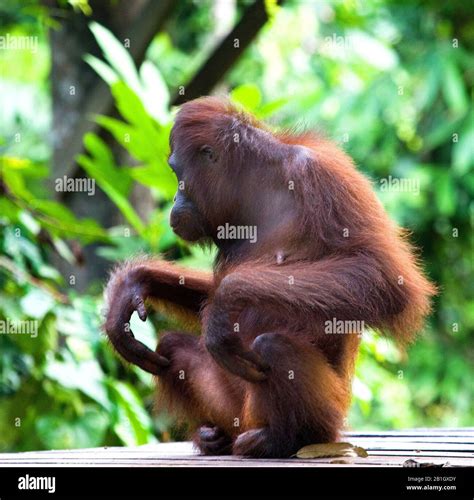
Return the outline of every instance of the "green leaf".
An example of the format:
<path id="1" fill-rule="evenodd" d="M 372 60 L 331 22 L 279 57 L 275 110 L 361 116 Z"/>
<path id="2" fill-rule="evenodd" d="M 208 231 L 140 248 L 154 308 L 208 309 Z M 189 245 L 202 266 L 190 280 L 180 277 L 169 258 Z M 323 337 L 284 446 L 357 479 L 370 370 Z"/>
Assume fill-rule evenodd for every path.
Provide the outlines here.
<path id="1" fill-rule="evenodd" d="M 84 139 L 84 143 L 92 158 L 81 154 L 77 159 L 78 163 L 83 167 L 90 177 L 96 180 L 101 188 L 116 205 L 134 229 L 140 234 L 144 231 L 145 226 L 138 215 L 123 194 L 128 191 L 131 180 L 123 169 L 118 169 L 114 166 L 110 151 L 108 149 L 101 139 L 94 134 L 88 132 Z"/>
<path id="2" fill-rule="evenodd" d="M 59 203 L 52 200 L 38 200 L 33 201 L 32 208 L 36 211 L 38 211 L 45 215 L 61 220 L 74 223 L 76 222 L 76 218 L 71 210 L 70 210 L 65 206 Z"/>
<path id="3" fill-rule="evenodd" d="M 89 0 L 67 0 L 68 2 L 73 8 L 75 12 L 81 12 L 86 16 L 91 16 L 93 12 L 91 7 L 89 4 Z"/>
<path id="4" fill-rule="evenodd" d="M 415 104 L 421 111 L 431 106 L 438 92 L 441 83 L 442 77 L 440 73 L 441 68 L 439 58 L 434 52 L 433 54 L 429 55 L 426 62 L 426 68 L 424 65 L 421 70 L 419 85 L 419 89 L 417 92 Z"/>
<path id="5" fill-rule="evenodd" d="M 158 190 L 167 199 L 171 199 L 177 189 L 177 180 L 174 173 L 170 169 L 167 164 L 160 168 L 157 164 L 153 164 L 146 167 L 133 167 L 128 169 L 130 176 L 138 182 L 148 187 L 152 187 Z"/>
<path id="6" fill-rule="evenodd" d="M 40 224 L 34 219 L 28 211 L 24 210 L 22 210 L 19 214 L 19 218 L 20 220 L 24 225 L 32 234 L 37 235 L 39 232 L 41 228 Z"/>
<path id="7" fill-rule="evenodd" d="M 37 245 L 31 241 L 25 238 L 21 238 L 19 241 L 19 250 L 28 260 L 34 271 L 38 273 L 40 269 L 44 264 L 40 251 Z"/>
<path id="8" fill-rule="evenodd" d="M 269 20 L 273 20 L 275 16 L 280 8 L 278 4 L 277 0 L 264 0 L 264 2 L 266 13 L 269 19 Z"/>
<path id="9" fill-rule="evenodd" d="M 127 199 L 122 196 L 119 191 L 115 189 L 114 185 L 109 182 L 104 178 L 100 180 L 96 178 L 101 188 L 115 204 L 134 229 L 140 234 L 144 231 L 145 226 Z M 86 170 L 91 177 L 94 177 L 97 172 L 97 167 L 87 156 L 80 155 L 77 159 L 78 163 Z"/>
<path id="10" fill-rule="evenodd" d="M 262 97 L 259 88 L 254 84 L 244 84 L 237 87 L 231 91 L 230 95 L 233 101 L 240 104 L 248 110 L 252 112 L 260 105 Z"/>
<path id="11" fill-rule="evenodd" d="M 171 229 L 169 223 L 169 212 L 167 206 L 153 211 L 150 215 L 149 222 L 145 235 L 145 236 L 153 253 L 159 253 L 164 251 L 177 243 L 177 238 Z"/>
<path id="12" fill-rule="evenodd" d="M 444 69 L 442 90 L 447 103 L 452 112 L 457 115 L 462 114 L 468 109 L 468 99 L 465 92 L 464 83 L 462 77 L 458 68 L 452 60 L 448 58 L 444 58 Z"/>
<path id="13" fill-rule="evenodd" d="M 150 249 L 146 241 L 141 237 L 132 235 L 128 236 L 124 236 L 124 227 L 120 226 L 109 229 L 111 245 L 104 246 L 97 248 L 96 253 L 100 256 L 113 262 L 122 261 L 130 258 L 130 255 L 144 254 L 150 251 Z M 144 237 L 148 240 L 149 236 L 146 234 Z M 147 227 L 147 233 L 149 228 Z"/>
<path id="14" fill-rule="evenodd" d="M 133 157 L 139 160 L 142 160 L 144 151 L 148 146 L 142 134 L 134 126 L 119 120 L 106 116 L 98 116 L 96 119 L 97 123 L 110 132 L 119 144 L 123 146 Z"/>
<path id="15" fill-rule="evenodd" d="M 461 119 L 450 120 L 442 119 L 437 121 L 435 127 L 425 135 L 424 139 L 424 143 L 425 149 L 430 150 L 434 149 L 447 140 L 451 140 L 454 133 L 458 132 Z"/>
<path id="16" fill-rule="evenodd" d="M 71 356 L 67 356 L 65 362 L 56 361 L 52 361 L 47 364 L 45 371 L 45 375 L 51 379 L 56 381 L 63 387 L 73 389 L 77 389 L 98 403 L 106 409 L 110 409 L 110 402 L 103 384 L 104 374 L 96 360 L 87 360 L 77 363 Z"/>
<path id="17" fill-rule="evenodd" d="M 152 324 L 151 321 L 146 321 L 144 322 L 139 319 L 138 315 L 135 311 L 130 318 L 130 327 L 134 334 L 134 336 L 147 346 L 152 350 L 156 350 L 157 340 L 157 336 Z"/>
<path id="18" fill-rule="evenodd" d="M 35 199 L 30 201 L 29 205 L 36 213 L 37 220 L 41 221 L 41 225 L 57 236 L 60 235 L 64 237 L 78 237 L 86 242 L 107 239 L 107 234 L 94 219 L 77 219 L 69 209 L 57 202 L 50 200 L 43 200 Z"/>
<path id="19" fill-rule="evenodd" d="M 84 57 L 85 62 L 89 64 L 96 72 L 109 86 L 119 80 L 117 73 L 109 66 L 106 63 L 92 55 L 88 54 Z"/>
<path id="20" fill-rule="evenodd" d="M 458 174 L 463 175 L 473 168 L 474 164 L 474 126 L 468 130 L 460 132 L 459 142 L 453 144 L 453 168 Z"/>
<path id="21" fill-rule="evenodd" d="M 62 449 L 85 448 L 97 447 L 102 444 L 108 424 L 108 419 L 106 415 L 94 408 L 87 408 L 84 414 L 73 420 L 66 420 L 63 414 L 50 414 L 39 416 L 35 424 L 37 434 L 46 449 Z"/>
<path id="22" fill-rule="evenodd" d="M 86 148 L 96 160 L 99 167 L 92 178 L 104 180 L 114 185 L 115 190 L 124 196 L 128 194 L 131 184 L 129 177 L 123 175 L 123 171 L 115 166 L 115 164 L 112 153 L 103 140 L 93 133 L 89 133 L 84 136 L 84 144 Z"/>
<path id="23" fill-rule="evenodd" d="M 115 381 L 109 384 L 110 390 L 116 397 L 117 421 L 114 426 L 114 430 L 125 445 L 130 446 L 145 444 L 154 439 L 153 438 L 151 420 L 144 409 L 141 401 L 136 391 L 129 385 L 122 382 Z"/>
<path id="24" fill-rule="evenodd" d="M 455 185 L 448 169 L 437 172 L 437 177 L 434 186 L 434 192 L 437 206 L 440 212 L 446 216 L 450 216 L 454 214 L 456 207 L 456 198 L 457 200 Z"/>
<path id="25" fill-rule="evenodd" d="M 55 249 L 62 258 L 66 260 L 69 264 L 74 264 L 75 262 L 75 257 L 73 253 L 66 243 L 62 239 L 57 237 L 53 237 L 52 240 Z"/>
<path id="26" fill-rule="evenodd" d="M 33 162 L 28 159 L 9 156 L 2 156 L 0 158 L 2 169 L 19 170 L 24 170 L 30 168 Z"/>
<path id="27" fill-rule="evenodd" d="M 7 170 L 2 170 L 2 179 L 5 184 L 9 190 L 13 195 L 21 200 L 28 202 L 33 199 L 33 195 L 27 188 L 25 184 L 24 179 L 22 175 L 19 171 L 13 169 Z"/>
<path id="28" fill-rule="evenodd" d="M 282 98 L 272 101 L 261 106 L 256 110 L 256 115 L 260 118 L 266 118 L 270 116 L 282 107 L 286 105 L 291 100 L 288 98 Z"/>
<path id="29" fill-rule="evenodd" d="M 110 132 L 119 143 L 133 156 L 138 160 L 145 162 L 156 161 L 156 155 L 160 155 L 164 156 L 163 151 L 158 150 L 155 145 L 151 140 L 159 141 L 158 134 L 158 130 L 152 130 L 129 124 L 119 120 L 105 116 L 100 116 L 95 119 L 100 125 Z"/>
<path id="30" fill-rule="evenodd" d="M 130 123 L 142 127 L 151 128 L 153 131 L 153 120 L 147 112 L 142 102 L 136 92 L 132 88 L 122 81 L 118 81 L 111 86 L 111 91 L 115 99 L 117 108 L 122 116 Z"/>
<path id="31" fill-rule="evenodd" d="M 12 224 L 19 220 L 19 216 L 21 209 L 16 205 L 12 202 L 6 198 L 0 197 L 0 223 L 7 225 Z"/>
<path id="32" fill-rule="evenodd" d="M 138 91 L 140 89 L 140 85 L 135 65 L 130 54 L 119 40 L 106 28 L 95 22 L 90 22 L 89 27 L 97 41 L 105 57 L 111 66 L 115 71 L 130 87 Z"/>
<path id="33" fill-rule="evenodd" d="M 42 318 L 54 307 L 55 303 L 52 297 L 40 289 L 36 288 L 30 290 L 25 296 L 21 298 L 20 303 L 22 309 L 27 316 L 38 319 Z"/>
<path id="34" fill-rule="evenodd" d="M 166 199 L 171 199 L 176 191 L 177 185 L 176 176 L 169 167 L 166 160 L 168 151 L 169 126 L 164 127 L 151 122 L 145 128 L 143 124 L 133 125 L 105 116 L 99 116 L 96 121 L 113 134 L 114 138 L 133 156 L 147 165 L 140 167 L 132 167 L 126 169 L 128 176 L 148 187 L 154 188 Z"/>
<path id="35" fill-rule="evenodd" d="M 38 267 L 37 271 L 38 275 L 45 279 L 48 279 L 56 281 L 57 283 L 61 283 L 62 279 L 63 279 L 62 275 L 58 270 L 51 266 L 46 264 L 42 264 Z"/>
<path id="36" fill-rule="evenodd" d="M 193 268 L 211 270 L 216 256 L 217 251 L 214 247 L 210 249 L 197 246 L 190 247 L 191 256 L 186 257 L 180 260 L 180 264 Z"/>
<path id="37" fill-rule="evenodd" d="M 145 61 L 140 68 L 140 75 L 142 83 L 142 89 L 141 96 L 147 110 L 158 122 L 163 123 L 170 121 L 170 115 L 169 111 L 170 97 L 168 88 L 160 72 L 153 63 L 149 61 Z"/>

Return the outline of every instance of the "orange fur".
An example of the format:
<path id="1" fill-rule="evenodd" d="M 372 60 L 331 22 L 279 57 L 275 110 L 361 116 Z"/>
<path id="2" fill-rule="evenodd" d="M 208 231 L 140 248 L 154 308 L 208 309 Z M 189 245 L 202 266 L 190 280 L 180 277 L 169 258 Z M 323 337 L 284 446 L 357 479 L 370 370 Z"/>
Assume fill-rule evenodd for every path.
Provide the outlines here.
<path id="1" fill-rule="evenodd" d="M 387 217 L 369 182 L 355 167 L 351 159 L 328 139 L 312 134 L 273 133 L 270 129 L 224 99 L 207 97 L 184 104 L 179 112 L 171 136 L 173 164 L 185 187 L 180 197 L 185 200 L 188 234 L 201 234 L 219 247 L 213 276 L 188 270 L 156 259 L 129 263 L 115 273 L 108 286 L 108 313 L 105 328 L 114 346 L 126 359 L 159 376 L 161 402 L 201 428 L 196 435 L 196 444 L 204 454 L 227 453 L 273 457 L 290 456 L 301 446 L 317 441 L 325 442 L 337 439 L 350 402 L 350 386 L 361 333 L 352 329 L 340 335 L 326 331 L 331 321 L 358 322 L 406 344 L 414 339 L 430 310 L 430 299 L 436 289 L 423 274 L 416 253 L 402 230 Z M 134 309 L 143 311 L 142 299 L 164 304 L 187 321 L 201 322 L 203 334 L 200 338 L 180 332 L 170 332 L 161 337 L 156 353 L 145 349 L 125 327 Z M 258 228 L 256 241 L 221 239 L 218 231 L 225 223 Z M 183 223 L 175 213 L 175 224 Z"/>

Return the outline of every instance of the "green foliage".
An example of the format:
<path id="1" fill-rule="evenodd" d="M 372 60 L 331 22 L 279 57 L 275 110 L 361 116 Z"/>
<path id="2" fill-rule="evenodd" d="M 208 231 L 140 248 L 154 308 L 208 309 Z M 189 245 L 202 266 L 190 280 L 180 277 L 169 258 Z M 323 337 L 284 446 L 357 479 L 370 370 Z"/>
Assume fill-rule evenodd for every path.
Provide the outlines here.
<path id="1" fill-rule="evenodd" d="M 172 122 L 170 95 L 180 83 L 187 81 L 212 48 L 212 36 L 217 28 L 210 2 L 182 2 L 166 33 L 160 33 L 151 44 L 145 62 L 137 70 L 126 48 L 106 29 L 94 22 L 89 25 L 102 51 L 104 60 L 88 55 L 84 59 L 109 86 L 119 115 L 93 117 L 129 154 L 130 164 L 118 165 L 108 145 L 95 133 L 86 134 L 78 163 L 118 208 L 124 224 L 104 229 L 95 220 L 78 218 L 66 205 L 53 199 L 47 188 L 51 152 L 46 139 L 51 122 L 47 78 L 50 62 L 45 30 L 22 8 L 0 7 L 0 17 L 16 33 L 33 33 L 41 39 L 36 56 L 24 51 L 0 51 L 5 72 L 0 83 L 0 237 L 0 324 L 11 322 L 33 327 L 31 333 L 0 335 L 0 450 L 84 447 L 119 444 L 139 444 L 180 435 L 167 416 L 151 417 L 153 387 L 149 375 L 123 364 L 112 352 L 100 331 L 102 299 L 94 290 L 80 295 L 56 267 L 57 258 L 75 262 L 74 245 L 94 244 L 98 254 L 114 262 L 142 252 L 165 252 L 193 267 L 210 268 L 213 253 L 185 245 L 169 229 L 168 216 L 177 181 L 167 165 L 168 140 Z M 474 30 L 461 10 L 416 2 L 401 6 L 390 0 L 359 2 L 291 2 L 279 9 L 273 1 L 265 2 L 272 19 L 224 81 L 233 101 L 279 126 L 322 129 L 345 147 L 362 170 L 375 179 L 415 179 L 417 190 L 384 190 L 381 183 L 374 184 L 385 207 L 400 224 L 410 229 L 428 270 L 440 289 L 427 330 L 406 355 L 388 341 L 366 333 L 353 385 L 354 403 L 348 423 L 355 428 L 472 425 L 474 300 L 472 270 L 472 233 L 474 182 L 474 118 L 472 104 Z M 156 344 L 156 332 L 167 326 L 166 319 L 157 314 L 144 324 L 132 316 L 132 329 L 150 348 Z M 157 206 L 145 221 L 128 199 L 136 183 L 150 190 Z M 68 3 L 87 14 L 90 4 L 82 0 Z M 45 13 L 36 5 L 37 16 Z"/>

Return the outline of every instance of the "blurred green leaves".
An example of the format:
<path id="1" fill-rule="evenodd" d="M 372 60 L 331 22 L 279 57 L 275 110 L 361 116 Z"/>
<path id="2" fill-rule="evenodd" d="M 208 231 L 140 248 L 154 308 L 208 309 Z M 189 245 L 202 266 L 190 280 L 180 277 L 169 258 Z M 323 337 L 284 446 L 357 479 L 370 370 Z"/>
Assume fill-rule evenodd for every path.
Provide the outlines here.
<path id="1" fill-rule="evenodd" d="M 79 155 L 78 162 L 86 171 L 91 178 L 94 178 L 101 188 L 116 205 L 129 223 L 139 234 L 143 233 L 145 227 L 140 218 L 130 204 L 127 198 L 131 179 L 122 175 L 118 168 L 116 168 L 110 151 L 102 140 L 96 134 L 88 133 L 84 139 L 85 147 L 91 156 Z"/>
<path id="2" fill-rule="evenodd" d="M 169 92 L 159 72 L 153 64 L 145 60 L 138 73 L 129 53 L 110 31 L 96 23 L 91 23 L 90 28 L 99 44 L 108 63 L 91 56 L 86 56 L 86 60 L 109 85 L 122 120 L 105 116 L 96 116 L 96 121 L 114 137 L 114 139 L 140 164 L 132 167 L 124 166 L 116 167 L 112 154 L 102 139 L 92 133 L 86 134 L 84 142 L 88 155 L 79 155 L 78 162 L 117 206 L 125 219 L 140 237 L 148 242 L 148 248 L 160 249 L 159 237 L 164 233 L 154 219 L 147 225 L 136 212 L 128 200 L 132 183 L 137 182 L 152 190 L 158 202 L 165 202 L 171 200 L 177 188 L 177 179 L 167 164 L 169 135 L 171 128 L 171 116 L 169 112 Z"/>
<path id="3" fill-rule="evenodd" d="M 106 414 L 93 407 L 85 408 L 83 413 L 73 420 L 66 420 L 63 414 L 46 414 L 39 417 L 35 425 L 36 431 L 42 444 L 45 449 L 54 449 L 89 448 L 100 446 L 104 439 L 107 428 L 108 420 Z"/>
<path id="4" fill-rule="evenodd" d="M 0 175 L 8 196 L 0 199 L 4 209 L 3 213 L 8 214 L 12 223 L 18 222 L 19 226 L 37 233 L 40 226 L 56 237 L 75 237 L 84 242 L 88 242 L 99 239 L 105 240 L 107 236 L 105 231 L 93 219 L 78 219 L 69 209 L 59 202 L 48 199 L 39 199 L 29 190 L 26 181 L 30 176 L 31 163 L 20 159 L 9 157 L 2 157 L 0 161 Z"/>
<path id="5" fill-rule="evenodd" d="M 152 426 L 150 418 L 146 411 L 144 410 L 142 401 L 138 393 L 130 385 L 120 382 L 114 381 L 108 385 L 117 403 L 114 408 L 116 422 L 114 425 L 114 430 L 125 445 L 131 446 L 145 444 L 155 441 L 152 431 Z"/>
<path id="6" fill-rule="evenodd" d="M 289 102 L 289 98 L 279 98 L 270 102 L 262 103 L 263 96 L 258 86 L 254 84 L 243 84 L 234 88 L 230 93 L 231 99 L 236 103 L 244 107 L 248 111 L 252 113 L 261 119 L 265 119 Z"/>
<path id="7" fill-rule="evenodd" d="M 101 60 L 90 55 L 85 56 L 86 61 L 113 89 L 113 84 L 119 81 L 123 82 L 139 99 L 132 107 L 129 102 L 125 103 L 115 95 L 118 107 L 121 107 L 123 118 L 129 118 L 131 123 L 140 122 L 143 118 L 147 123 L 150 117 L 163 124 L 169 121 L 169 102 L 170 98 L 168 89 L 159 71 L 151 62 L 145 61 L 138 72 L 128 50 L 124 46 L 109 30 L 95 22 L 91 22 L 90 28 L 98 43 L 108 64 Z M 141 113 L 136 116 L 132 111 L 139 110 L 144 107 L 148 114 Z M 131 99 L 130 94 L 127 99 Z"/>

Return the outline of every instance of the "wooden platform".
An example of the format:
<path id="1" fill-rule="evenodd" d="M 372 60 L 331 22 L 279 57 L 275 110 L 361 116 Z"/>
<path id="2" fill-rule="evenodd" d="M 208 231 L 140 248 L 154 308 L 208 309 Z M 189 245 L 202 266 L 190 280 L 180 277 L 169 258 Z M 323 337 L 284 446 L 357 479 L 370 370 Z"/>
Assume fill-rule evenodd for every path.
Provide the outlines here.
<path id="1" fill-rule="evenodd" d="M 474 428 L 458 428 L 456 429 L 418 429 L 394 432 L 354 432 L 346 433 L 344 440 L 366 449 L 370 457 L 360 458 L 280 459 L 247 459 L 225 456 L 207 457 L 199 456 L 190 442 L 174 443 L 165 443 L 135 447 L 120 447 L 14 453 L 0 453 L 0 467 L 33 466 L 55 466 L 59 467 L 84 466 L 103 467 L 107 466 L 136 467 L 154 467 L 158 466 L 187 467 L 325 467 L 351 466 L 355 467 L 406 466 L 425 466 L 430 463 L 445 466 L 474 466 Z"/>

